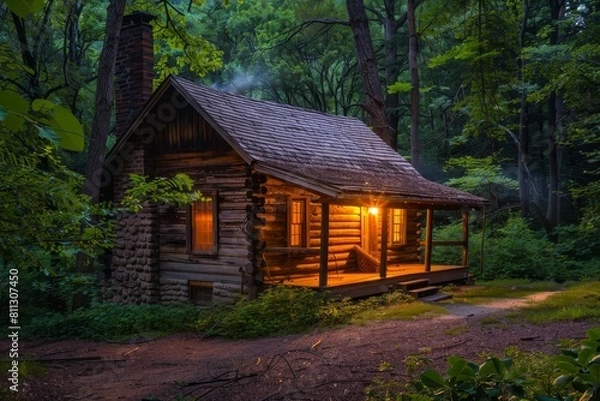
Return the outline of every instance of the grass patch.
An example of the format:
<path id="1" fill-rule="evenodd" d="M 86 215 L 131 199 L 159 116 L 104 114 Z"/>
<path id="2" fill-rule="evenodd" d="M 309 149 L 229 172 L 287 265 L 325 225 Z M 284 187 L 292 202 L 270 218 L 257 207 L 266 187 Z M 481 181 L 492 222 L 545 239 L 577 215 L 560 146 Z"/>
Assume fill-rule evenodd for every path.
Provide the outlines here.
<path id="1" fill-rule="evenodd" d="M 442 307 L 418 302 L 411 297 L 399 292 L 381 295 L 359 300 L 344 299 L 334 301 L 328 294 L 307 289 L 287 287 L 272 287 L 253 301 L 242 300 L 232 307 L 218 307 L 202 315 L 196 323 L 195 328 L 206 336 L 219 336 L 236 339 L 274 336 L 304 332 L 316 328 L 329 328 L 349 324 L 364 324 L 368 322 L 391 319 L 410 319 L 423 316 L 436 316 L 446 312 Z"/>
<path id="2" fill-rule="evenodd" d="M 405 300 L 402 302 L 378 308 L 362 310 L 354 315 L 350 321 L 352 324 L 363 324 L 370 321 L 393 320 L 406 320 L 413 319 L 417 317 L 436 317 L 447 313 L 443 307 L 418 301 Z"/>
<path id="3" fill-rule="evenodd" d="M 557 291 L 563 289 L 564 285 L 551 281 L 533 281 L 514 279 L 512 280 L 498 280 L 486 282 L 481 282 L 480 284 L 472 286 L 452 287 L 446 290 L 453 294 L 453 298 L 452 302 L 472 304 L 484 304 L 497 299 L 512 298 L 522 298 L 535 293 L 546 291 Z"/>
<path id="4" fill-rule="evenodd" d="M 572 284 L 568 285 L 565 290 L 552 296 L 545 300 L 531 305 L 515 313 L 515 316 L 526 320 L 532 323 L 546 323 L 556 321 L 572 321 L 588 319 L 600 318 L 600 283 L 595 281 Z"/>
<path id="5" fill-rule="evenodd" d="M 447 329 L 443 331 L 445 334 L 452 337 L 462 335 L 468 332 L 469 328 L 465 325 L 458 325 L 460 326 L 455 326 Z"/>

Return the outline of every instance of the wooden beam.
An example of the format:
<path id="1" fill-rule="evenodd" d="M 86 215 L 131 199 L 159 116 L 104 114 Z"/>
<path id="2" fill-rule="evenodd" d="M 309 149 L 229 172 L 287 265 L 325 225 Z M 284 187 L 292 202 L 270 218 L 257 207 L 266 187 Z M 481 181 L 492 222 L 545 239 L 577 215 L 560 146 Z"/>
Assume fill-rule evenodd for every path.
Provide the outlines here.
<path id="1" fill-rule="evenodd" d="M 328 268 L 329 240 L 329 230 L 330 208 L 328 203 L 323 203 L 321 207 L 322 208 L 321 212 L 322 216 L 321 224 L 320 247 L 320 255 L 319 278 L 319 288 L 327 288 Z"/>
<path id="2" fill-rule="evenodd" d="M 425 251 L 425 272 L 431 272 L 432 256 L 432 243 L 433 221 L 433 209 L 427 209 L 426 214 L 426 228 Z"/>
<path id="3" fill-rule="evenodd" d="M 380 252 L 381 250 L 380 259 L 380 278 L 387 278 L 387 261 L 388 239 L 388 233 L 389 229 L 388 224 L 388 208 L 382 208 L 381 213 L 381 228 L 381 245 Z"/>
<path id="4" fill-rule="evenodd" d="M 467 267 L 468 263 L 469 233 L 469 214 L 468 209 L 463 209 L 462 214 L 462 239 L 463 243 L 462 250 L 462 265 Z"/>

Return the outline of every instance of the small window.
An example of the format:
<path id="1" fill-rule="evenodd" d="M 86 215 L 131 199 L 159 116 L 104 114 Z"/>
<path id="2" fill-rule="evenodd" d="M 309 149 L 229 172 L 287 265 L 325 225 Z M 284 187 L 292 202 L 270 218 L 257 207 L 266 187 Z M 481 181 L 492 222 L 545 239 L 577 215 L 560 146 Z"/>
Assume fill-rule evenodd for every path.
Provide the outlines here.
<path id="1" fill-rule="evenodd" d="M 191 253 L 208 254 L 216 253 L 217 235 L 217 224 L 216 201 L 215 196 L 209 196 L 193 203 L 189 210 L 188 228 L 189 232 L 189 244 L 188 248 Z"/>
<path id="2" fill-rule="evenodd" d="M 291 247 L 307 247 L 307 239 L 308 235 L 307 232 L 308 228 L 307 213 L 307 200 L 302 198 L 298 199 L 292 199 L 289 201 L 288 218 L 289 225 L 288 244 Z"/>
<path id="3" fill-rule="evenodd" d="M 404 209 L 391 209 L 391 245 L 402 245 L 406 244 L 407 215 L 406 210 Z"/>
<path id="4" fill-rule="evenodd" d="M 190 299 L 194 304 L 199 305 L 207 305 L 213 303 L 213 283 L 205 281 L 189 281 L 189 289 Z"/>

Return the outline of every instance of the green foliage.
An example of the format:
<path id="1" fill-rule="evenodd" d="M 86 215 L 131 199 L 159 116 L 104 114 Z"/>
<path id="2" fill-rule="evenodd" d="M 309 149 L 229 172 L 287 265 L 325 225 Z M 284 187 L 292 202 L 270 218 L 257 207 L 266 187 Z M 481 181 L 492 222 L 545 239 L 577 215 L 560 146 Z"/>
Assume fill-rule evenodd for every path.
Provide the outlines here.
<path id="1" fill-rule="evenodd" d="M 434 370 L 427 370 L 420 375 L 420 380 L 414 384 L 418 391 L 428 396 L 433 400 L 497 401 L 522 398 L 525 394 L 525 369 L 513 367 L 513 359 L 505 358 L 490 357 L 482 365 L 477 365 L 459 357 L 448 357 L 449 368 L 444 376 Z"/>
<path id="2" fill-rule="evenodd" d="M 0 213 L 3 217 L 0 221 L 0 260 L 17 268 L 35 268 L 48 272 L 54 271 L 53 265 L 60 265 L 72 259 L 80 251 L 96 256 L 106 247 L 110 245 L 110 233 L 108 220 L 96 223 L 94 217 L 111 214 L 101 206 L 90 206 L 88 198 L 80 193 L 82 178 L 65 167 L 57 151 L 40 138 L 20 133 L 18 139 L 13 135 L 0 135 L 0 168 L 3 172 L 2 186 L 0 184 L 0 197 L 4 200 L 0 204 Z"/>
<path id="3" fill-rule="evenodd" d="M 198 321 L 197 328 L 201 331 L 207 331 L 212 328 L 209 334 L 219 335 L 231 338 L 255 338 L 265 336 L 274 336 L 301 332 L 315 326 L 319 321 L 319 309 L 326 301 L 325 294 L 302 288 L 272 287 L 260 295 L 258 299 L 253 301 L 241 300 L 230 310 L 223 314 L 210 315 L 206 318 L 202 318 Z"/>
<path id="4" fill-rule="evenodd" d="M 515 278 L 522 278 L 536 280 L 541 280 L 552 277 L 553 256 L 552 254 L 553 244 L 543 236 L 532 230 L 524 219 L 517 217 L 510 217 L 503 226 L 496 229 L 492 236 L 486 239 L 485 262 L 486 266 L 482 279 Z"/>
<path id="5" fill-rule="evenodd" d="M 516 279 L 535 280 L 553 280 L 559 283 L 575 280 L 600 277 L 600 260 L 597 255 L 600 248 L 600 239 L 595 229 L 587 229 L 575 226 L 560 226 L 555 231 L 558 241 L 554 242 L 549 240 L 546 234 L 532 229 L 526 219 L 509 214 L 506 220 L 492 223 L 488 222 L 483 252 L 483 269 L 480 269 L 481 231 L 477 230 L 479 222 L 471 232 L 469 239 L 470 267 L 480 280 Z M 462 250 L 458 247 L 441 247 L 433 247 L 432 254 L 434 263 L 447 264 L 460 263 Z M 462 234 L 462 222 L 455 221 L 435 228 L 433 236 L 438 240 L 459 241 Z"/>
<path id="6" fill-rule="evenodd" d="M 580 346 L 561 350 L 562 356 L 552 357 L 537 353 L 525 353 L 515 348 L 509 348 L 506 352 L 508 357 L 500 358 L 491 355 L 481 364 L 477 364 L 460 357 L 452 356 L 447 359 L 449 367 L 444 375 L 430 368 L 420 374 L 419 378 L 412 383 L 415 391 L 401 389 L 396 393 L 387 391 L 385 398 L 367 398 L 371 400 L 393 400 L 496 401 L 523 400 L 554 401 L 589 401 L 598 399 L 600 395 L 600 328 L 594 328 L 587 331 L 587 338 Z M 550 381 L 558 369 L 561 375 Z M 387 389 L 395 389 L 388 383 Z"/>
<path id="7" fill-rule="evenodd" d="M 74 151 L 82 151 L 84 146 L 83 127 L 70 111 L 45 99 L 36 99 L 30 104 L 20 95 L 12 91 L 0 91 L 0 128 L 15 135 L 22 135 L 28 131 L 23 125 L 27 124 L 36 128 L 40 137 L 48 140 L 64 149 Z"/>
<path id="8" fill-rule="evenodd" d="M 576 348 L 562 350 L 562 355 L 557 358 L 559 368 L 562 374 L 554 380 L 554 384 L 559 391 L 564 390 L 570 392 L 566 400 L 575 400 L 584 401 L 600 399 L 600 328 L 595 328 L 587 331 L 587 338 L 580 347 Z M 558 401 L 563 399 L 562 397 L 557 399 L 546 398 L 542 401 L 547 401 L 554 400 Z"/>
<path id="9" fill-rule="evenodd" d="M 218 305 L 205 311 L 194 327 L 206 335 L 213 335 L 231 338 L 252 338 L 304 332 L 316 327 L 330 327 L 344 324 L 391 318 L 397 318 L 401 315 L 414 318 L 415 314 L 431 313 L 432 306 L 424 309 L 411 307 L 411 303 L 422 305 L 399 291 L 357 301 L 349 299 L 335 300 L 329 294 L 304 288 L 279 286 L 269 288 L 254 301 L 240 300 L 236 305 Z M 407 308 L 402 314 L 394 308 Z"/>
<path id="10" fill-rule="evenodd" d="M 157 336 L 189 330 L 192 323 L 197 320 L 201 312 L 195 307 L 191 305 L 176 306 L 154 305 L 120 305 L 111 303 L 95 304 L 91 308 L 80 309 L 68 314 L 54 313 L 48 313 L 35 317 L 22 331 L 27 338 L 56 338 L 77 338 L 95 340 L 113 340 L 131 337 Z"/>
<path id="11" fill-rule="evenodd" d="M 6 0 L 6 4 L 10 10 L 20 17 L 22 18 L 28 15 L 36 12 L 42 9 L 45 4 L 45 0 Z"/>
<path id="12" fill-rule="evenodd" d="M 469 286 L 458 286 L 454 287 L 449 290 L 453 295 L 453 299 L 457 302 L 476 304 L 489 302 L 496 299 L 517 298 L 522 298 L 536 293 L 548 291 L 558 291 L 563 289 L 564 285 L 551 281 L 534 281 L 523 279 L 501 279 L 503 280 L 485 281 L 478 281 L 477 285 Z"/>
<path id="13" fill-rule="evenodd" d="M 556 321 L 575 321 L 587 319 L 600 318 L 600 287 L 598 281 L 584 281 L 580 283 L 569 284 L 564 290 L 550 297 L 543 302 L 532 304 L 526 308 L 521 309 L 518 314 L 518 318 L 526 320 L 532 323 L 544 323 Z"/>
<path id="14" fill-rule="evenodd" d="M 476 158 L 469 156 L 463 157 L 450 159 L 447 163 L 446 169 L 458 169 L 462 170 L 458 177 L 449 179 L 447 184 L 465 191 L 476 194 L 491 200 L 495 200 L 499 198 L 507 198 L 512 191 L 514 199 L 519 187 L 517 181 L 508 177 L 503 173 L 500 165 L 495 164 L 492 157 Z"/>
<path id="15" fill-rule="evenodd" d="M 187 174 L 179 173 L 171 178 L 157 177 L 151 178 L 134 174 L 130 174 L 131 185 L 126 191 L 121 203 L 123 207 L 135 213 L 139 212 L 143 207 L 143 203 L 183 206 L 203 198 L 199 191 L 193 191 L 194 182 Z"/>

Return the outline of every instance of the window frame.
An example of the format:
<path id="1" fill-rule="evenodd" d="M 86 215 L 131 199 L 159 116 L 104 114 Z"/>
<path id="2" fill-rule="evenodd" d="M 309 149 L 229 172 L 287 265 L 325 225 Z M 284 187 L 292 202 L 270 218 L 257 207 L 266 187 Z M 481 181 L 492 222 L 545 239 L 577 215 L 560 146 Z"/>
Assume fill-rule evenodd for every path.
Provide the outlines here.
<path id="1" fill-rule="evenodd" d="M 187 208 L 187 220 L 186 224 L 187 228 L 187 252 L 192 255 L 207 256 L 216 256 L 218 253 L 218 233 L 219 229 L 218 218 L 218 212 L 217 193 L 209 193 L 203 192 L 203 199 L 210 198 L 212 203 L 212 224 L 213 230 L 212 237 L 212 247 L 209 249 L 194 249 L 194 205 L 198 202 L 203 202 L 202 199 L 192 203 Z"/>
<path id="2" fill-rule="evenodd" d="M 396 208 L 390 208 L 389 211 L 390 214 L 389 219 L 389 242 L 391 246 L 403 246 L 407 245 L 408 219 L 408 209 Z M 395 210 L 402 212 L 401 217 L 401 221 L 398 223 L 396 222 L 394 212 Z M 395 240 L 396 233 L 400 237 L 399 240 Z M 395 230 L 397 226 L 401 230 L 397 233 Z"/>
<path id="3" fill-rule="evenodd" d="M 309 233 L 310 227 L 309 198 L 303 197 L 288 197 L 287 206 L 287 246 L 291 248 L 308 248 L 310 239 Z M 302 206 L 304 217 L 301 224 L 300 235 L 300 244 L 292 245 L 292 228 L 293 224 L 299 224 L 297 223 L 293 223 L 293 206 L 295 202 L 302 202 L 303 208 Z"/>
<path id="4" fill-rule="evenodd" d="M 214 298 L 214 282 L 207 281 L 189 280 L 188 283 L 189 298 L 190 302 L 196 305 L 204 306 L 213 304 Z"/>

